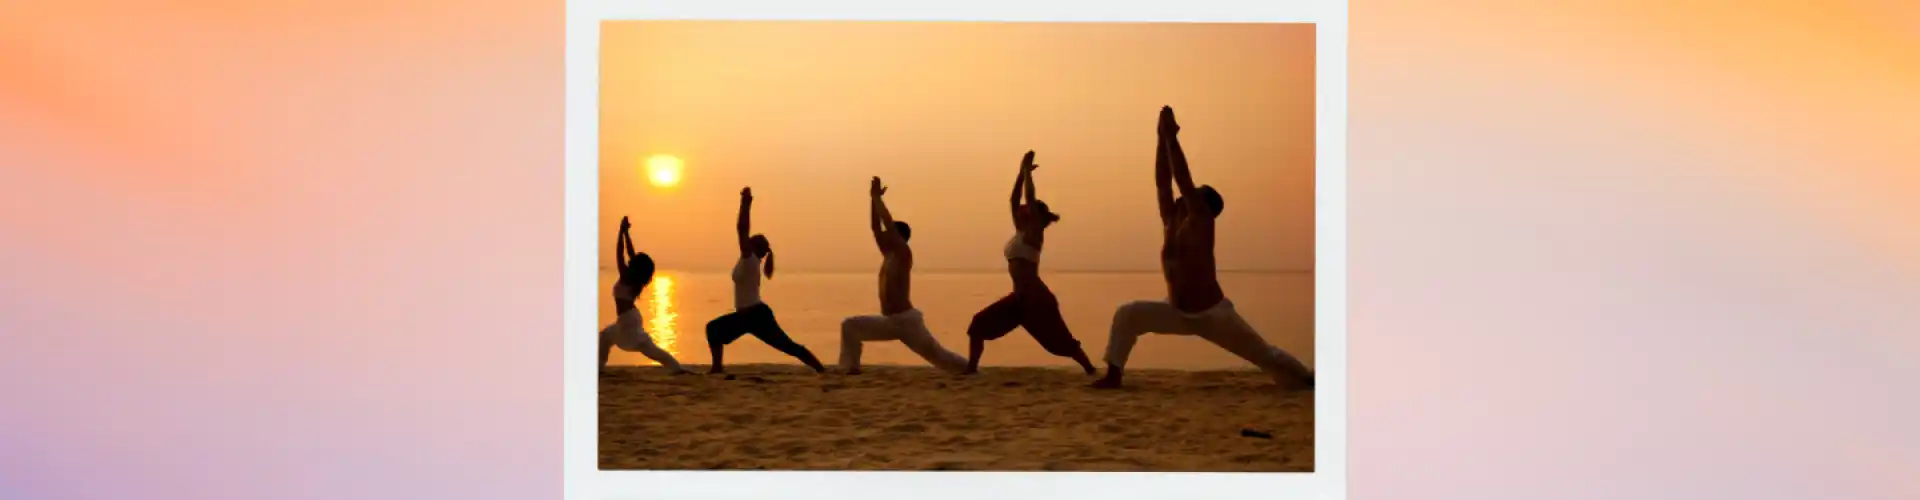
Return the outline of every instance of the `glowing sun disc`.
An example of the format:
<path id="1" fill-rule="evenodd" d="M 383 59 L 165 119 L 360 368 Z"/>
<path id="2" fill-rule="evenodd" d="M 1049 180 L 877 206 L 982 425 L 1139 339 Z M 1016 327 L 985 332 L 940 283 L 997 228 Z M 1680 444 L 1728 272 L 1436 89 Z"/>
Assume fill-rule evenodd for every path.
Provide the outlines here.
<path id="1" fill-rule="evenodd" d="M 677 185 L 683 179 L 683 162 L 679 158 L 669 155 L 655 155 L 645 160 L 645 166 L 648 179 L 652 185 L 660 187 L 669 187 Z"/>

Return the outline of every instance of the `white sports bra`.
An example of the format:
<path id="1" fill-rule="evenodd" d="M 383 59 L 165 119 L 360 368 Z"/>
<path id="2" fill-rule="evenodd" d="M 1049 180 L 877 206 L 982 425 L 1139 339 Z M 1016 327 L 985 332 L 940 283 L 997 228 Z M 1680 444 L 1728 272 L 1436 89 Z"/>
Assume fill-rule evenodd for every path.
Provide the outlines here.
<path id="1" fill-rule="evenodd" d="M 1021 233 L 1016 233 L 1007 243 L 1004 248 L 1003 253 L 1006 258 L 1010 260 L 1017 259 L 1026 260 L 1031 262 L 1038 263 L 1040 259 L 1040 250 L 1026 243 Z"/>

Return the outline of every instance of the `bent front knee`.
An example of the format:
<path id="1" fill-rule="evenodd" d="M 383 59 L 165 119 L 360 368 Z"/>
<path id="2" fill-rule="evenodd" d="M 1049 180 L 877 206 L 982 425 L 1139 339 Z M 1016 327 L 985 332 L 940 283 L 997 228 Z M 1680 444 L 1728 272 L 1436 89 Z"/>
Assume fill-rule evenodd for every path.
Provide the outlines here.
<path id="1" fill-rule="evenodd" d="M 1159 304 L 1149 301 L 1137 301 L 1124 304 L 1117 308 L 1112 319 L 1116 324 L 1125 323 L 1131 323 L 1135 322 L 1149 311 Z"/>

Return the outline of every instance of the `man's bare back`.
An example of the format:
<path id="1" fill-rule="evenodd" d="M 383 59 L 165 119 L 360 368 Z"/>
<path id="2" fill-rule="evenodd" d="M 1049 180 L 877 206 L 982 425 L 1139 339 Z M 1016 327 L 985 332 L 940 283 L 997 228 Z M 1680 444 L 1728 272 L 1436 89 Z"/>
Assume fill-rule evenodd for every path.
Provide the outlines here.
<path id="1" fill-rule="evenodd" d="M 884 253 L 883 262 L 879 275 L 879 288 L 882 313 L 886 315 L 892 315 L 915 309 L 910 300 L 911 274 L 913 263 L 913 256 L 910 248 L 902 247 Z"/>
<path id="2" fill-rule="evenodd" d="M 1177 136 L 1180 128 L 1170 107 L 1162 107 L 1158 128 L 1160 140 L 1155 162 L 1156 195 L 1163 228 L 1162 265 L 1168 288 L 1168 301 L 1135 301 L 1117 309 L 1108 345 L 1106 376 L 1092 384 L 1093 388 L 1110 389 L 1122 387 L 1125 362 L 1139 337 L 1149 333 L 1197 335 L 1260 367 L 1283 386 L 1312 386 L 1312 371 L 1262 338 L 1234 309 L 1218 282 L 1214 249 L 1217 218 L 1225 208 L 1225 202 L 1216 188 L 1195 184 Z M 1173 196 L 1177 187 L 1180 197 Z"/>
<path id="3" fill-rule="evenodd" d="M 910 230 L 904 222 L 894 221 L 883 200 L 886 189 L 877 175 L 870 183 L 871 209 L 871 227 L 876 244 L 883 255 L 878 286 L 883 314 L 890 316 L 914 309 L 910 299 L 910 277 L 913 264 L 913 253 L 907 242 L 910 236 Z"/>
<path id="4" fill-rule="evenodd" d="M 1170 107 L 1163 107 L 1157 129 L 1161 139 L 1156 160 L 1156 188 L 1163 226 L 1162 264 L 1164 277 L 1168 284 L 1168 300 L 1179 310 L 1191 313 L 1205 312 L 1225 299 L 1217 280 L 1214 252 L 1216 206 L 1218 195 L 1211 187 L 1195 186 L 1177 138 L 1179 127 Z M 1172 193 L 1177 184 L 1181 196 L 1177 200 Z"/>
<path id="5" fill-rule="evenodd" d="M 1162 254 L 1163 274 L 1168 284 L 1169 300 L 1177 309 L 1192 313 L 1203 312 L 1224 300 L 1224 293 L 1218 282 L 1213 248 L 1214 242 L 1213 219 L 1189 206 L 1180 210 L 1173 224 L 1168 225 L 1164 231 Z M 1192 200 L 1182 200 L 1190 205 Z"/>

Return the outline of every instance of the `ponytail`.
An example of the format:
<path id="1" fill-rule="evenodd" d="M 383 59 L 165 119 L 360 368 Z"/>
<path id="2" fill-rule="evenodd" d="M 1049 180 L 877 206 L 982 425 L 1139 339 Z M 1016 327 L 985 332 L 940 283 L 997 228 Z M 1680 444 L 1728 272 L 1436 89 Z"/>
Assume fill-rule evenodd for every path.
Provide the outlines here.
<path id="1" fill-rule="evenodd" d="M 763 268 L 765 276 L 770 279 L 773 277 L 774 269 L 774 255 L 769 246 L 769 250 L 763 262 Z"/>

